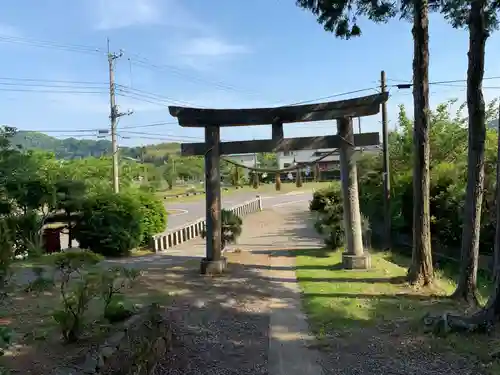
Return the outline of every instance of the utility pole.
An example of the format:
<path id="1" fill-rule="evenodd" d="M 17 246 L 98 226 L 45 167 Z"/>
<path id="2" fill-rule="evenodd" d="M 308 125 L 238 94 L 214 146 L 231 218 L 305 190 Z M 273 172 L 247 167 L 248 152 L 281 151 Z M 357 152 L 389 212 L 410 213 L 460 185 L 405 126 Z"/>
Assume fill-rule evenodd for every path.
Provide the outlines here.
<path id="1" fill-rule="evenodd" d="M 391 249 L 391 216 L 390 193 L 390 171 L 389 162 L 388 139 L 388 133 L 387 112 L 386 101 L 382 105 L 382 123 L 383 155 L 383 175 L 384 203 L 384 219 L 385 249 Z M 381 92 L 386 93 L 386 80 L 385 71 L 381 71 Z"/>
<path id="2" fill-rule="evenodd" d="M 110 100 L 110 109 L 111 131 L 112 150 L 113 170 L 113 186 L 115 194 L 119 192 L 119 165 L 117 137 L 117 119 L 122 116 L 132 114 L 132 110 L 126 113 L 119 113 L 115 100 L 115 88 L 114 65 L 115 60 L 123 56 L 123 52 L 121 50 L 118 54 L 110 52 L 109 38 L 107 41 L 109 72 Z"/>

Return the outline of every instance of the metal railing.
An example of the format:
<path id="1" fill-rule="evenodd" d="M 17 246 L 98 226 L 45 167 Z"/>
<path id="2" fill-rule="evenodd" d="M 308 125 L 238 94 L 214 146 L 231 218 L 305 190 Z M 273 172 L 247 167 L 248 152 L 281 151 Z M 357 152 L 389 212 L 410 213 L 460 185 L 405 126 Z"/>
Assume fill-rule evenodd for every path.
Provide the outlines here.
<path id="1" fill-rule="evenodd" d="M 201 219 L 188 223 L 181 227 L 176 228 L 167 232 L 153 236 L 150 241 L 150 249 L 155 252 L 165 251 L 173 247 L 181 244 L 195 238 L 199 237 L 206 228 L 206 218 L 199 218 Z M 244 202 L 229 209 L 240 217 L 253 213 L 263 211 L 262 199 L 259 195 L 257 198 Z"/>

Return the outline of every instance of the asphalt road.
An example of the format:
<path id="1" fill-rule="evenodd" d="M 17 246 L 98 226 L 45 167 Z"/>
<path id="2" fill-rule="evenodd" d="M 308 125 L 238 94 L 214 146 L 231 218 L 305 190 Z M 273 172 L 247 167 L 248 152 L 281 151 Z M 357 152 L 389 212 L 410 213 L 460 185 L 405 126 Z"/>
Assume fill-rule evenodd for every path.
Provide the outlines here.
<path id="1" fill-rule="evenodd" d="M 171 230 L 198 219 L 205 217 L 206 213 L 205 206 L 206 208 L 204 196 L 201 200 L 180 203 L 170 202 L 165 204 L 166 208 L 171 212 L 168 219 L 168 230 Z M 263 207 L 290 202 L 310 200 L 312 197 L 312 192 L 304 191 L 299 192 L 281 193 L 270 193 L 262 194 Z M 230 208 L 249 200 L 256 198 L 255 192 L 236 192 L 222 198 L 222 206 L 225 208 Z"/>

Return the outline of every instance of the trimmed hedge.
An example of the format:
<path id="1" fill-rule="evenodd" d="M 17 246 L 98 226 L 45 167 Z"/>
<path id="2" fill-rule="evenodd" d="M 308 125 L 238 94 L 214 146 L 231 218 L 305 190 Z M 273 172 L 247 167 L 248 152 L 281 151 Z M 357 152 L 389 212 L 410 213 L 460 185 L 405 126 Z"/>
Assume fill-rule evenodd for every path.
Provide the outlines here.
<path id="1" fill-rule="evenodd" d="M 142 245 L 146 245 L 151 237 L 156 234 L 161 233 L 167 228 L 167 213 L 164 204 L 161 200 L 157 199 L 155 195 L 142 191 L 138 191 L 131 193 L 128 193 L 135 199 L 139 202 L 142 216 L 142 226 L 143 230 L 142 235 Z"/>
<path id="2" fill-rule="evenodd" d="M 84 201 L 80 218 L 76 224 L 74 230 L 75 239 L 79 242 L 81 248 L 88 249 L 96 253 L 106 256 L 121 256 L 128 255 L 130 251 L 140 245 L 143 240 L 144 232 L 144 212 L 140 204 L 139 199 L 130 194 L 126 194 L 105 193 L 98 195 L 89 197 Z"/>

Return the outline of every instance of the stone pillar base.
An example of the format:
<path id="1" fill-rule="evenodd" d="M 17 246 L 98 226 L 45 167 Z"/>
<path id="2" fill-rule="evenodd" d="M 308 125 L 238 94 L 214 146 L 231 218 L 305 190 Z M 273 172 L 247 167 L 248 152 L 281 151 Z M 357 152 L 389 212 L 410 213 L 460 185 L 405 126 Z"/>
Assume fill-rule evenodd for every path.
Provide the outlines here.
<path id="1" fill-rule="evenodd" d="M 367 251 L 362 255 L 354 255 L 346 253 L 342 253 L 342 264 L 344 269 L 355 270 L 371 269 L 371 256 Z"/>
<path id="2" fill-rule="evenodd" d="M 203 275 L 220 275 L 224 273 L 227 267 L 227 258 L 223 257 L 219 260 L 208 260 L 205 258 L 202 259 L 200 265 L 200 273 Z"/>

